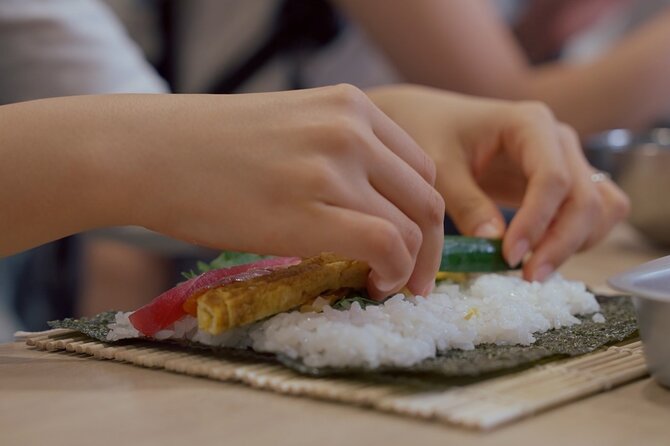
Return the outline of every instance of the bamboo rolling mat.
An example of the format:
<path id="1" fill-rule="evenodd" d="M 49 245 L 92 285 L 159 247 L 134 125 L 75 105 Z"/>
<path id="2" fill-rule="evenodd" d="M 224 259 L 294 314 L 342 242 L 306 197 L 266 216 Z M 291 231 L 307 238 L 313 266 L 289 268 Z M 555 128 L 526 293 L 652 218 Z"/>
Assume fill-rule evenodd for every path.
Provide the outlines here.
<path id="1" fill-rule="evenodd" d="M 48 332 L 25 335 L 26 344 L 39 350 L 73 352 L 90 356 L 94 358 L 121 361 L 139 366 L 229 382 L 239 382 L 258 389 L 270 390 L 283 394 L 309 397 L 367 407 L 377 410 L 481 430 L 488 430 L 569 402 L 610 389 L 646 375 L 647 371 L 640 342 L 636 341 L 579 357 L 555 362 L 519 372 L 470 384 L 430 390 L 418 390 L 393 382 L 374 382 L 348 377 L 311 377 L 302 375 L 274 362 L 240 357 L 222 356 L 206 350 L 195 350 L 173 345 L 144 342 L 122 345 L 106 344 L 69 330 L 52 330 Z"/>

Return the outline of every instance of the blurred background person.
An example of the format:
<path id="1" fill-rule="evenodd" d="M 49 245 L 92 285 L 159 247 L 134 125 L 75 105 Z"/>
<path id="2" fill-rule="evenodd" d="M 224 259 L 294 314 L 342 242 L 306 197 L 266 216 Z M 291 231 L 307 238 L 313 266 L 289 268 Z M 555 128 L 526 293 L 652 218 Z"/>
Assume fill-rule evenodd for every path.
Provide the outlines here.
<path id="1" fill-rule="evenodd" d="M 483 96 L 545 100 L 560 118 L 576 126 L 582 135 L 614 126 L 640 127 L 662 116 L 670 96 L 664 80 L 668 66 L 656 56 L 656 50 L 666 44 L 668 13 L 659 15 L 596 59 L 576 65 L 555 61 L 581 35 L 612 17 L 630 17 L 642 2 L 611 0 L 514 2 L 418 0 L 414 2 L 367 0 L 188 0 L 105 0 L 154 67 L 149 66 L 107 8 L 97 0 L 9 0 L 2 3 L 7 43 L 21 37 L 32 50 L 34 72 L 43 73 L 36 88 L 25 85 L 13 90 L 30 92 L 23 99 L 69 94 L 133 91 L 156 92 L 169 88 L 176 92 L 236 93 L 304 88 L 347 82 L 362 88 L 402 81 L 409 81 Z M 80 312 L 91 313 L 108 308 L 110 302 L 127 297 L 127 308 L 152 297 L 174 277 L 158 240 L 154 251 L 144 252 L 124 243 L 100 241 L 85 244 L 86 276 Z M 73 54 L 100 70 L 94 72 L 72 69 Z M 49 39 L 53 34 L 71 36 L 67 39 Z M 93 48 L 97 51 L 77 52 L 76 47 Z M 66 75 L 54 76 L 58 69 L 69 70 Z M 132 89 L 127 85 L 133 78 L 139 81 Z M 546 22 L 546 30 L 531 25 Z M 613 99 L 612 90 L 622 93 Z"/>
<path id="2" fill-rule="evenodd" d="M 48 0 L 44 1 L 3 0 L 0 5 L 0 71 L 3 77 L 0 86 L 0 103 L 4 104 L 48 97 L 98 93 L 166 92 L 167 86 L 146 61 L 142 53 L 103 3 L 95 1 Z M 152 254 L 125 244 L 103 242 L 86 244 L 81 237 L 70 237 L 0 260 L 0 342 L 11 340 L 14 331 L 20 328 L 32 330 L 44 329 L 46 320 L 76 314 L 77 298 L 84 283 L 80 280 L 81 267 L 89 259 L 98 259 L 102 256 L 110 263 L 121 261 L 130 269 L 137 271 L 137 275 L 122 275 L 115 285 L 119 299 L 133 299 L 133 292 L 140 292 L 142 296 L 159 291 L 151 288 L 152 276 L 164 274 L 156 270 L 157 260 Z M 110 274 L 104 274 L 105 280 L 115 280 Z M 145 275 L 145 281 L 133 280 Z"/>
<path id="3" fill-rule="evenodd" d="M 421 0 L 410 2 L 386 2 L 379 0 L 338 0 L 339 5 L 356 21 L 387 56 L 402 77 L 408 81 L 476 95 L 513 99 L 535 99 L 547 103 L 559 119 L 574 126 L 582 136 L 607 129 L 620 127 L 642 129 L 663 117 L 670 106 L 670 60 L 662 55 L 670 46 L 670 11 L 664 6 L 656 13 L 591 59 L 572 63 L 560 61 L 532 65 L 507 24 L 502 21 L 494 5 L 488 0 L 459 1 Z M 561 45 L 591 25 L 616 13 L 625 19 L 633 14 L 632 8 L 649 7 L 651 3 L 595 0 L 561 1 L 539 0 L 522 4 L 517 15 L 521 20 L 517 35 L 522 35 L 527 47 L 539 62 L 561 52 Z M 533 40 L 549 42 L 544 48 L 533 50 L 529 44 Z M 530 29 L 524 23 L 544 23 L 546 27 Z M 524 5 L 529 8 L 530 18 L 525 18 Z"/>
<path id="4" fill-rule="evenodd" d="M 665 80 L 670 73 L 670 64 L 659 54 L 670 45 L 670 11 L 666 0 L 540 0 L 536 1 L 486 0 L 461 1 L 421 0 L 412 2 L 377 0 L 249 0 L 242 2 L 232 0 L 154 1 L 154 27 L 149 20 L 138 20 L 136 0 L 107 0 L 140 43 L 160 40 L 167 55 L 159 66 L 175 91 L 224 93 L 321 86 L 345 81 L 363 88 L 405 81 L 469 94 L 510 99 L 535 99 L 547 103 L 559 118 L 575 127 L 582 137 L 611 128 L 644 128 L 665 117 L 670 103 L 670 87 Z"/>

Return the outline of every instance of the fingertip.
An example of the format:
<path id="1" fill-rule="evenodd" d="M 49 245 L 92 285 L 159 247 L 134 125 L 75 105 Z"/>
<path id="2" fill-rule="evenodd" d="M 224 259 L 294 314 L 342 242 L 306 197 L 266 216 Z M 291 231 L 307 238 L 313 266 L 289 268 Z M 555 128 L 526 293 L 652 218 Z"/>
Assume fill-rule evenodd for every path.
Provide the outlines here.
<path id="1" fill-rule="evenodd" d="M 472 234 L 476 237 L 488 238 L 493 239 L 502 237 L 504 231 L 504 227 L 497 218 L 478 224 Z"/>
<path id="2" fill-rule="evenodd" d="M 410 280 L 406 286 L 408 291 L 413 295 L 427 296 L 429 294 L 433 291 L 435 283 L 434 281 L 435 273 L 431 274 L 431 279 L 426 282 L 426 280 L 419 281 L 412 278 Z"/>
<path id="3" fill-rule="evenodd" d="M 546 280 L 554 273 L 555 269 L 550 263 L 544 263 L 535 268 L 531 275 L 531 281 L 543 282 Z"/>
<path id="4" fill-rule="evenodd" d="M 378 302 L 382 302 L 387 296 L 372 286 L 368 286 L 368 294 L 371 299 Z"/>
<path id="5" fill-rule="evenodd" d="M 434 281 L 430 281 L 430 283 L 425 287 L 424 288 L 422 292 L 418 293 L 420 295 L 424 297 L 426 297 L 431 294 L 434 290 L 435 286 L 435 282 Z"/>
<path id="6" fill-rule="evenodd" d="M 375 284 L 373 280 L 368 279 L 367 289 L 368 295 L 371 299 L 379 302 L 383 301 L 386 296 L 384 291 L 380 290 Z"/>
<path id="7" fill-rule="evenodd" d="M 543 282 L 549 278 L 556 270 L 561 263 L 559 259 L 553 257 L 546 252 L 546 246 L 542 246 L 538 250 L 533 252 L 533 253 L 523 267 L 523 275 L 525 280 L 532 282 Z"/>
<path id="8" fill-rule="evenodd" d="M 511 246 L 507 249 L 504 249 L 504 255 L 507 262 L 510 267 L 517 267 L 529 251 L 530 249 L 530 243 L 526 238 L 522 238 L 515 241 L 511 242 Z"/>
<path id="9" fill-rule="evenodd" d="M 393 294 L 400 288 L 400 286 L 380 277 L 374 270 L 368 275 L 368 283 L 367 288 L 369 296 L 374 300 L 378 301 L 382 301 L 389 296 Z"/>

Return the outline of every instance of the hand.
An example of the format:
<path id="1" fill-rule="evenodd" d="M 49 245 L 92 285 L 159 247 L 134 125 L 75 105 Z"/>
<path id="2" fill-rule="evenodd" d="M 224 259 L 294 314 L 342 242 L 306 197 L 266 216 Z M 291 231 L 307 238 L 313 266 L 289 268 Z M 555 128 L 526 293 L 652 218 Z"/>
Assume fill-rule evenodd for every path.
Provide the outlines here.
<path id="1" fill-rule="evenodd" d="M 128 132 L 123 138 L 125 164 L 135 169 L 128 177 L 136 223 L 177 238 L 208 246 L 279 255 L 311 256 L 325 250 L 368 262 L 372 269 L 370 288 L 375 297 L 384 297 L 406 285 L 415 293 L 425 294 L 431 290 L 440 259 L 444 202 L 434 188 L 435 165 L 408 135 L 376 107 L 362 91 L 350 86 L 340 86 L 292 92 L 223 96 L 126 97 L 120 105 L 129 115 L 117 124 Z"/>
<path id="2" fill-rule="evenodd" d="M 486 237 L 504 237 L 503 250 L 508 263 L 515 266 L 532 250 L 532 256 L 524 265 L 524 278 L 531 280 L 543 280 L 573 253 L 596 243 L 629 212 L 629 202 L 623 192 L 610 181 L 595 183 L 590 180 L 594 171 L 584 157 L 574 131 L 555 120 L 547 107 L 538 103 L 476 99 L 424 87 L 399 86 L 378 89 L 368 93 L 378 106 L 407 131 L 435 161 L 437 169 L 436 187 L 444 198 L 449 214 L 463 234 Z M 520 206 L 508 229 L 496 204 Z"/>

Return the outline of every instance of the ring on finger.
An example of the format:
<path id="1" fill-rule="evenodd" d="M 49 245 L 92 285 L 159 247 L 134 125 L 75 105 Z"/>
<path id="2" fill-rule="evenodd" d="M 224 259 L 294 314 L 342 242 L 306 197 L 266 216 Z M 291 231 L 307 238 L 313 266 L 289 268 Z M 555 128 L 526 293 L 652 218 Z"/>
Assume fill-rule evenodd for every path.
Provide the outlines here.
<path id="1" fill-rule="evenodd" d="M 609 173 L 601 171 L 596 171 L 590 175 L 590 181 L 594 183 L 601 183 L 607 181 L 612 177 Z"/>

